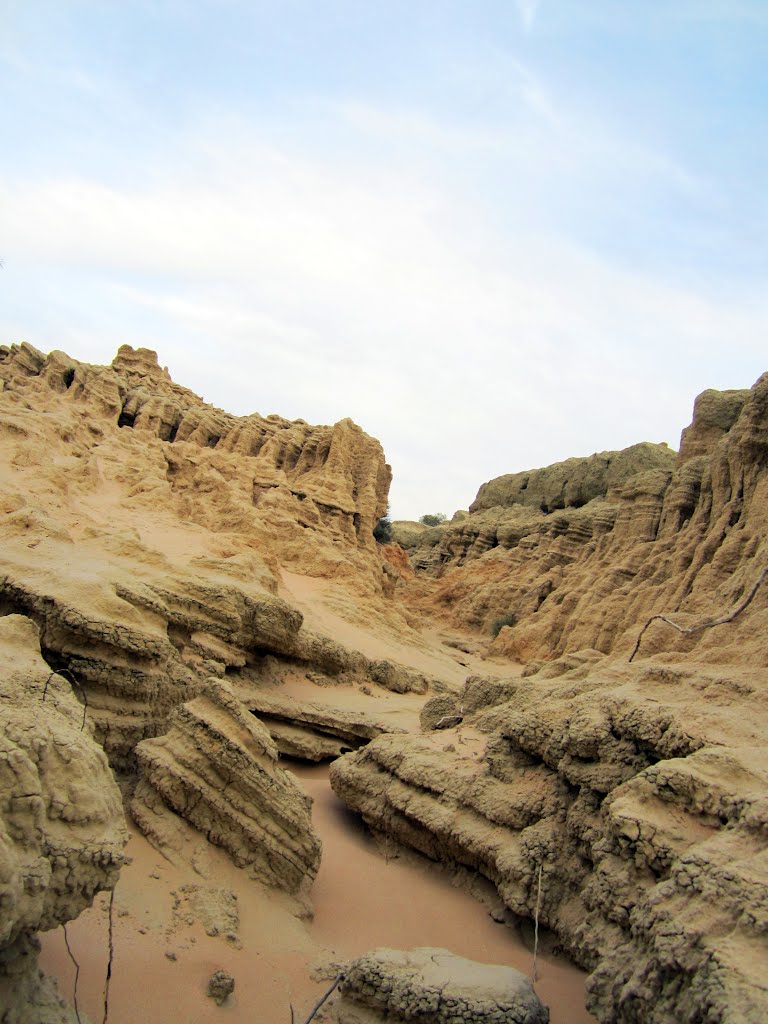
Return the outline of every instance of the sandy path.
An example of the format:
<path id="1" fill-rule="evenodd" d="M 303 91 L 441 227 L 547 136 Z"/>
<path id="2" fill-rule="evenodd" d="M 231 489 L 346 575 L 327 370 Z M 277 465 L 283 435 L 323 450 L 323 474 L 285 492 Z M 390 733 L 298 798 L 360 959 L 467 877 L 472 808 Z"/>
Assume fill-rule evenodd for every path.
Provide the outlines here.
<path id="1" fill-rule="evenodd" d="M 492 920 L 485 907 L 425 860 L 412 856 L 385 859 L 363 824 L 334 797 L 327 780 L 327 767 L 290 766 L 316 801 L 312 816 L 323 843 L 323 860 L 312 892 L 316 913 L 312 923 L 296 919 L 288 901 L 251 880 L 220 851 L 211 847 L 205 878 L 186 865 L 171 865 L 133 829 L 128 849 L 133 862 L 123 870 L 116 891 L 113 921 L 115 951 L 109 1002 L 109 1024 L 219 1024 L 223 1021 L 265 1024 L 289 1024 L 291 1003 L 302 1022 L 329 982 L 311 980 L 312 963 L 352 958 L 376 947 L 443 946 L 471 959 L 512 965 L 528 974 L 533 957 L 518 934 Z M 456 689 L 470 671 L 490 673 L 495 668 L 478 657 L 444 647 L 435 629 L 412 642 L 369 623 L 353 624 L 325 602 L 327 582 L 290 575 L 290 593 L 285 595 L 307 615 L 308 624 L 375 658 L 389 658 L 439 678 Z M 71 947 L 80 965 L 79 1006 L 94 1024 L 103 1020 L 108 938 L 108 897 L 103 896 L 66 929 Z M 357 686 L 316 687 L 300 672 L 287 677 L 284 692 L 295 698 L 368 713 L 415 732 L 424 696 L 394 694 L 375 686 L 369 694 Z M 583 974 L 564 960 L 540 955 L 539 995 L 551 1008 L 552 1024 L 586 1024 L 594 1019 L 584 1011 Z M 187 885 L 216 899 L 236 900 L 240 920 L 233 935 L 207 933 L 202 921 L 191 919 Z M 43 936 L 42 969 L 58 978 L 61 992 L 71 1001 L 75 971 L 65 948 L 63 928 Z M 235 992 L 222 1008 L 206 996 L 207 979 L 219 968 L 236 978 Z M 516 667 L 507 663 L 500 674 L 516 675 Z M 451 738 L 437 733 L 432 739 L 439 745 Z"/>
<path id="2" fill-rule="evenodd" d="M 391 660 L 438 679 L 453 689 L 458 689 L 469 674 L 494 674 L 515 675 L 520 668 L 508 660 L 485 659 L 476 654 L 461 651 L 443 644 L 439 629 L 426 627 L 420 631 L 412 630 L 398 636 L 387 623 L 378 627 L 374 616 L 361 621 L 350 621 L 342 612 L 343 607 L 354 608 L 355 602 L 348 597 L 341 604 L 342 592 L 327 580 L 303 576 L 283 569 L 279 595 L 303 613 L 307 627 L 327 635 L 350 649 L 359 651 L 370 658 Z"/>
<path id="3" fill-rule="evenodd" d="M 448 875 L 435 869 L 426 859 L 410 856 L 385 859 L 364 824 L 335 797 L 328 782 L 327 767 L 290 766 L 314 799 L 313 819 L 324 843 L 322 864 L 312 892 L 316 915 L 308 930 L 315 941 L 333 951 L 334 959 L 345 960 L 379 946 L 407 949 L 422 946 L 442 946 L 462 956 L 482 962 L 507 964 L 529 974 L 533 957 L 515 931 L 494 922 L 484 906 L 463 889 L 454 887 Z M 587 1024 L 595 1019 L 584 1010 L 584 974 L 564 959 L 539 955 L 537 993 L 550 1008 L 552 1024 Z"/>
<path id="4" fill-rule="evenodd" d="M 303 1010 L 324 987 L 309 980 L 309 964 L 318 952 L 308 933 L 306 923 L 295 918 L 280 899 L 252 881 L 219 850 L 211 850 L 211 876 L 204 880 L 190 868 L 174 868 L 134 830 L 127 851 L 134 861 L 123 871 L 115 891 L 114 928 L 114 955 L 109 1003 L 109 1024 L 219 1024 L 223 1021 L 265 1024 L 290 1024 L 290 1001 Z M 78 990 L 80 1007 L 94 1024 L 103 1020 L 108 940 L 108 896 L 100 895 L 93 906 L 67 926 L 68 940 L 81 968 Z M 236 943 L 223 935 L 209 936 L 200 922 L 187 924 L 173 909 L 185 883 L 211 890 L 213 898 L 220 892 L 236 894 L 240 918 Z M 74 970 L 65 949 L 63 929 L 43 935 L 41 967 L 58 979 L 60 992 L 71 1001 Z M 206 994 L 207 981 L 216 969 L 224 969 L 236 979 L 236 988 L 226 1006 L 219 1007 Z"/>
<path id="5" fill-rule="evenodd" d="M 415 857 L 385 859 L 364 825 L 335 798 L 327 781 L 327 766 L 290 766 L 314 799 L 313 818 L 323 841 L 323 861 L 313 888 L 315 920 L 304 923 L 291 914 L 287 901 L 249 879 L 219 850 L 211 849 L 208 878 L 202 878 L 189 867 L 171 865 L 134 830 L 127 851 L 134 860 L 123 871 L 116 890 L 113 920 L 115 952 L 109 1001 L 110 1024 L 219 1024 L 223 1021 L 265 1024 L 289 1024 L 291 1002 L 301 1021 L 328 983 L 311 981 L 312 962 L 350 958 L 381 945 L 406 948 L 424 945 L 443 946 L 475 960 L 509 964 L 529 973 L 532 955 L 513 931 L 493 922 L 485 907 L 427 862 Z M 79 1006 L 95 1024 L 103 1020 L 108 938 L 108 897 L 103 895 L 67 929 L 70 945 L 80 965 Z M 539 995 L 551 1008 L 553 1024 L 586 1024 L 594 1019 L 583 1010 L 583 974 L 564 960 L 540 956 Z M 189 907 L 182 886 L 195 885 L 215 898 L 234 892 L 240 917 L 236 941 L 221 935 L 208 935 L 200 921 L 186 922 Z M 43 935 L 42 969 L 58 978 L 61 993 L 72 999 L 74 969 L 64 946 L 63 928 Z M 236 992 L 222 1008 L 205 995 L 208 977 L 219 968 L 236 977 Z"/>

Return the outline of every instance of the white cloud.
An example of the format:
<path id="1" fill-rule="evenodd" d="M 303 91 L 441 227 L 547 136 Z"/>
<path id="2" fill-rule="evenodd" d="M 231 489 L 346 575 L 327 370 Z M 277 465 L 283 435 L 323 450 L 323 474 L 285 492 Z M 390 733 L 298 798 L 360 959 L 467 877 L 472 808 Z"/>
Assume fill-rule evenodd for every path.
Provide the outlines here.
<path id="1" fill-rule="evenodd" d="M 516 3 L 523 27 L 527 32 L 531 31 L 534 25 L 540 4 L 540 0 L 516 0 Z"/>
<path id="2" fill-rule="evenodd" d="M 423 129 L 436 164 L 417 173 L 406 162 L 326 160 L 256 138 L 242 123 L 198 134 L 178 146 L 177 164 L 141 188 L 126 189 L 80 178 L 0 185 L 4 251 L 60 326 L 52 339 L 24 330 L 40 348 L 63 347 L 91 361 L 108 361 L 121 341 L 154 346 L 176 380 L 226 408 L 242 413 L 259 410 L 326 423 L 350 414 L 382 442 L 394 468 L 393 511 L 400 517 L 469 505 L 480 483 L 494 475 L 646 439 L 677 441 L 696 393 L 708 386 L 746 386 L 761 368 L 767 313 L 765 299 L 748 304 L 678 287 L 647 274 L 614 268 L 584 248 L 526 223 L 524 213 L 538 185 L 525 166 L 514 168 L 513 200 L 520 212 L 518 233 L 496 230 L 490 203 L 440 168 L 447 146 L 459 158 L 465 150 L 461 132 L 359 105 L 346 110 L 368 131 L 385 132 L 413 146 Z M 597 143 L 585 138 L 579 160 L 587 162 Z"/>

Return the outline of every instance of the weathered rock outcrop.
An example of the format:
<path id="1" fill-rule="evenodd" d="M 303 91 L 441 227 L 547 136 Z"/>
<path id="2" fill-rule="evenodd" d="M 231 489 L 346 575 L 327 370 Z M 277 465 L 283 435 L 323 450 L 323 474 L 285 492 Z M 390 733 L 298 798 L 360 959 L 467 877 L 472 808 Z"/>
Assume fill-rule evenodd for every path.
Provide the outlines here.
<path id="1" fill-rule="evenodd" d="M 679 458 L 661 446 L 645 445 L 606 457 L 570 461 L 535 474 L 518 474 L 484 485 L 468 519 L 441 529 L 433 547 L 420 547 L 412 554 L 415 569 L 438 579 L 421 598 L 421 607 L 487 631 L 495 621 L 509 615 L 515 623 L 502 629 L 490 650 L 524 661 L 591 647 L 604 653 L 630 651 L 641 625 L 655 613 L 674 613 L 682 626 L 729 612 L 752 587 L 766 563 L 768 468 L 765 455 L 768 430 L 768 374 L 748 392 L 707 392 L 697 400 L 693 424 L 684 434 Z M 721 628 L 686 637 L 658 624 L 643 641 L 643 657 L 665 649 L 680 657 L 710 661 L 766 664 L 765 628 L 766 604 L 762 597 L 724 632 Z M 610 476 L 617 464 L 624 467 L 616 480 Z"/>
<path id="2" fill-rule="evenodd" d="M 0 349 L 0 640 L 7 665 L 0 697 L 10 710 L 3 728 L 5 781 L 0 780 L 0 1005 L 11 984 L 41 1021 L 48 996 L 34 974 L 34 932 L 72 917 L 117 876 L 123 842 L 119 798 L 98 741 L 116 769 L 141 775 L 132 803 L 137 821 L 161 844 L 177 825 L 224 847 L 251 875 L 304 901 L 320 855 L 305 796 L 277 764 L 278 750 L 307 757 L 343 756 L 331 769 L 335 790 L 375 828 L 433 858 L 463 865 L 490 878 L 510 912 L 531 917 L 541 882 L 541 919 L 590 973 L 590 1005 L 603 1022 L 736 1024 L 768 1017 L 764 977 L 768 974 L 768 763 L 765 758 L 768 606 L 768 374 L 748 392 L 707 392 L 698 399 L 678 457 L 664 446 L 645 445 L 494 480 L 482 488 L 470 514 L 435 529 L 412 531 L 414 577 L 400 548 L 377 548 L 371 530 L 386 506 L 389 473 L 380 446 L 349 421 L 318 427 L 276 416 L 231 417 L 175 384 L 149 351 L 123 348 L 110 367 L 95 367 L 24 345 Z M 486 631 L 500 619 L 489 653 L 529 662 L 521 677 L 471 678 L 459 692 L 379 653 L 397 646 L 358 643 L 359 627 L 374 614 L 402 638 L 417 609 Z M 322 682 L 375 683 L 391 691 L 439 694 L 422 709 L 423 735 L 400 734 L 371 719 L 287 701 L 279 683 L 302 676 Z M 394 992 L 360 967 L 361 986 L 347 985 L 349 1014 L 413 1018 L 415 1003 L 363 1005 L 360 992 Z M 628 664 L 642 625 L 662 612 L 684 630 L 656 619 Z M 348 647 L 326 634 L 344 619 Z M 321 613 L 312 602 L 338 584 Z M 401 615 L 395 596 L 411 603 Z"/>
<path id="3" fill-rule="evenodd" d="M 487 735 L 480 761 L 473 754 L 472 739 L 443 750 L 433 736 L 383 736 L 331 765 L 331 782 L 336 793 L 374 829 L 436 860 L 468 866 L 490 879 L 511 912 L 533 918 L 541 879 L 540 920 L 555 931 L 563 947 L 591 973 L 589 1007 L 603 1021 L 667 1024 L 758 1021 L 768 1016 L 768 879 L 763 868 L 768 861 L 768 762 L 761 747 L 768 727 L 763 696 L 768 680 L 766 671 L 695 666 L 627 665 L 587 658 L 579 665 L 563 664 L 518 680 L 509 700 L 463 719 Z"/>
<path id="4" fill-rule="evenodd" d="M 136 749 L 140 780 L 131 804 L 133 817 L 148 836 L 158 835 L 158 825 L 152 818 L 173 812 L 196 827 L 209 841 L 226 849 L 237 865 L 248 870 L 252 876 L 308 902 L 310 888 L 319 866 L 321 845 L 311 825 L 310 801 L 297 782 L 277 764 L 278 752 L 265 727 L 241 705 L 226 683 L 212 679 L 198 697 L 176 709 L 171 716 L 169 729 L 163 736 L 140 743 Z"/>
<path id="5" fill-rule="evenodd" d="M 599 453 L 583 458 L 574 458 L 543 468 L 502 476 L 482 485 L 475 500 L 470 507 L 470 513 L 501 507 L 522 506 L 548 513 L 568 508 L 580 508 L 596 498 L 604 498 L 609 492 L 623 485 L 632 477 L 639 473 L 657 470 L 670 471 L 674 468 L 676 454 L 665 445 L 656 445 L 645 442 L 623 450 Z"/>
<path id="6" fill-rule="evenodd" d="M 261 542 L 286 563 L 299 563 L 304 573 L 339 576 L 381 587 L 381 571 L 371 530 L 385 510 L 391 473 L 379 444 L 348 419 L 331 426 L 314 426 L 274 415 L 237 417 L 208 405 L 190 391 L 172 382 L 152 351 L 123 346 L 109 368 L 83 364 L 58 351 L 46 356 L 26 344 L 0 348 L 0 378 L 4 383 L 0 408 L 0 436 L 16 444 L 15 465 L 32 469 L 37 490 L 47 482 L 60 491 L 101 487 L 121 488 L 138 507 L 147 502 L 162 505 L 179 517 L 209 529 Z M 66 458 L 66 486 L 54 468 Z"/>
<path id="7" fill-rule="evenodd" d="M 281 561 L 311 574 L 339 577 L 386 612 L 390 569 L 372 538 L 372 526 L 385 507 L 389 473 L 379 444 L 350 422 L 315 428 L 274 417 L 234 417 L 215 409 L 171 381 L 152 352 L 123 347 L 110 368 L 82 365 L 59 352 L 46 356 L 26 345 L 0 350 L 0 378 L 6 382 L 0 400 L 0 463 L 7 469 L 0 483 L 0 538 L 5 556 L 0 582 L 0 611 L 25 613 L 39 624 L 45 656 L 57 669 L 67 670 L 83 689 L 96 735 L 116 769 L 133 770 L 135 745 L 167 730 L 170 711 L 193 698 L 209 675 L 244 674 L 252 681 L 268 676 L 267 660 L 276 658 L 333 676 L 348 672 L 398 690 L 426 690 L 425 679 L 389 662 L 374 662 L 305 627 L 301 613 L 277 595 Z"/>
<path id="8" fill-rule="evenodd" d="M 102 750 L 92 740 L 89 725 L 67 679 L 53 672 L 41 657 L 37 627 L 27 618 L 13 614 L 0 618 L 0 647 L 4 655 L 0 681 L 2 720 L 0 727 L 0 1019 L 18 1024 L 71 1020 L 52 987 L 38 974 L 36 932 L 53 928 L 78 916 L 98 892 L 114 887 L 121 866 L 126 835 L 120 795 Z"/>
<path id="9" fill-rule="evenodd" d="M 347 969 L 341 987 L 342 998 L 335 1002 L 332 1018 L 338 1024 L 394 1024 L 477 1024 L 482 1021 L 497 1024 L 548 1024 L 549 1013 L 536 996 L 527 977 L 513 968 L 479 963 L 457 956 L 446 949 L 420 948 L 406 952 L 389 949 L 378 949 L 352 962 Z"/>
<path id="10" fill-rule="evenodd" d="M 276 692 L 260 691 L 249 688 L 238 693 L 243 706 L 251 710 L 268 730 L 279 752 L 284 755 L 304 760 L 315 761 L 332 760 L 344 753 L 356 750 L 380 734 L 404 731 L 398 728 L 376 721 L 372 716 L 310 702 L 300 702 Z"/>

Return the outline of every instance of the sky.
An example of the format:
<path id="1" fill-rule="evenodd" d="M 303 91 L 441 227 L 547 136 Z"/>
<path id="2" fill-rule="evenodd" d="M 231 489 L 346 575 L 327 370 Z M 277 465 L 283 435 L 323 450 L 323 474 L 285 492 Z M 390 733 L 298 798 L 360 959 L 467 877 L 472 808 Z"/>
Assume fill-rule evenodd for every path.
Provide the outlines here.
<path id="1" fill-rule="evenodd" d="M 175 380 L 225 410 L 332 423 L 349 416 L 381 441 L 392 469 L 391 514 L 397 519 L 467 508 L 483 482 L 499 475 L 648 440 L 677 446 L 698 392 L 751 386 L 768 367 L 768 2 L 761 0 L 195 0 L 0 0 L 0 344 L 28 341 L 45 352 L 58 348 L 85 362 L 109 363 L 122 343 L 155 349 Z"/>

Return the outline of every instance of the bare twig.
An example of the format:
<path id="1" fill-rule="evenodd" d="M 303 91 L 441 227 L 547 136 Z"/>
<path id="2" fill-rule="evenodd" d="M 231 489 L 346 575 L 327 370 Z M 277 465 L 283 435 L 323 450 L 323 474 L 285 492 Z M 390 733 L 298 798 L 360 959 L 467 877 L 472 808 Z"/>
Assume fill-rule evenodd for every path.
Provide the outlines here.
<path id="1" fill-rule="evenodd" d="M 84 731 L 88 707 L 87 693 L 82 684 L 77 680 L 69 669 L 63 668 L 63 669 L 52 671 L 48 677 L 45 684 L 43 694 L 43 703 L 47 698 L 47 694 L 50 682 L 54 676 L 59 675 L 68 679 L 72 686 L 76 688 L 82 696 L 83 702 L 83 716 L 81 724 L 80 731 Z"/>
<path id="2" fill-rule="evenodd" d="M 537 966 L 538 945 L 539 937 L 539 917 L 541 901 L 541 886 L 542 880 L 543 862 L 540 862 L 538 868 L 538 875 L 537 898 L 534 919 L 534 945 L 533 958 L 532 981 L 534 985 L 538 979 Z"/>
<path id="3" fill-rule="evenodd" d="M 461 723 L 463 720 L 463 716 L 459 714 L 455 714 L 451 715 L 444 715 L 437 721 L 433 727 L 435 730 L 440 728 L 444 722 L 448 721 L 455 720 L 457 724 Z"/>
<path id="4" fill-rule="evenodd" d="M 330 987 L 315 1005 L 310 1014 L 306 1019 L 305 1024 L 309 1024 L 315 1017 L 317 1013 L 326 1001 L 338 986 L 345 978 L 345 973 L 340 973 L 335 979 Z M 293 1014 L 293 1010 L 291 1006 L 292 1015 Z"/>
<path id="5" fill-rule="evenodd" d="M 75 968 L 75 975 L 73 989 L 73 1005 L 78 1024 L 82 1024 L 79 1012 L 77 995 L 80 966 L 71 949 L 68 938 L 66 922 L 63 927 L 64 940 L 67 952 Z"/>
<path id="6" fill-rule="evenodd" d="M 295 1024 L 295 1017 L 294 1010 L 293 1006 L 291 1002 L 289 1002 L 290 1013 L 291 1019 L 291 1024 Z"/>
<path id="7" fill-rule="evenodd" d="M 720 625 L 729 623 L 745 610 L 755 597 L 758 589 L 768 574 L 768 566 L 762 572 L 744 600 L 729 614 L 713 620 L 707 620 L 690 627 L 683 627 L 673 621 L 666 616 L 661 614 L 654 615 L 646 622 L 639 634 L 634 648 L 629 658 L 629 662 L 632 662 L 639 649 L 642 638 L 645 632 L 654 621 L 661 621 L 670 626 L 682 634 L 689 635 Z"/>
<path id="8" fill-rule="evenodd" d="M 109 953 L 104 990 L 104 1011 L 102 1024 L 107 1024 L 109 1011 L 109 992 L 114 954 L 113 923 L 114 887 L 110 892 L 109 911 L 109 931 L 108 935 L 109 947 Z"/>
<path id="9" fill-rule="evenodd" d="M 46 701 L 49 684 L 51 680 L 57 673 L 53 670 L 49 675 L 44 686 L 43 696 L 42 698 L 43 704 Z"/>
<path id="10" fill-rule="evenodd" d="M 463 721 L 464 715 L 464 709 L 463 704 L 459 706 L 458 713 L 443 716 L 436 722 L 432 728 L 436 730 L 442 726 L 442 723 L 455 719 L 457 724 L 459 724 Z"/>

